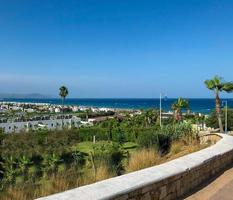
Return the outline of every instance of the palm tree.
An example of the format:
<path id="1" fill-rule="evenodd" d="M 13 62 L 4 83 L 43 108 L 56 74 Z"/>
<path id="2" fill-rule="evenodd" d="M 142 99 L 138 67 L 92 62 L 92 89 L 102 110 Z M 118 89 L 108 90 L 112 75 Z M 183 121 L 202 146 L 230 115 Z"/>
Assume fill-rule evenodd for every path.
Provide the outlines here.
<path id="1" fill-rule="evenodd" d="M 181 98 L 180 97 L 177 101 L 172 104 L 172 110 L 174 110 L 175 119 L 179 121 L 180 120 L 182 119 L 182 109 L 190 110 L 189 103 L 189 101 Z"/>
<path id="2" fill-rule="evenodd" d="M 144 115 L 144 123 L 146 128 L 150 126 L 155 123 L 156 123 L 156 121 L 158 116 L 158 112 L 157 114 L 156 110 L 150 109 L 151 110 L 147 110 L 143 113 Z"/>
<path id="3" fill-rule="evenodd" d="M 221 116 L 221 107 L 220 92 L 224 91 L 228 93 L 233 92 L 233 82 L 225 82 L 221 77 L 217 76 L 216 76 L 212 79 L 207 80 L 204 82 L 207 88 L 213 91 L 214 91 L 215 95 L 216 103 L 216 112 L 218 120 L 220 132 L 223 133 L 223 128 Z"/>
<path id="4" fill-rule="evenodd" d="M 69 93 L 68 90 L 68 88 L 64 86 L 61 86 L 59 90 L 60 90 L 59 94 L 62 100 L 62 112 L 64 115 L 64 103 L 65 99 Z M 62 128 L 63 126 L 63 116 L 62 118 Z"/>

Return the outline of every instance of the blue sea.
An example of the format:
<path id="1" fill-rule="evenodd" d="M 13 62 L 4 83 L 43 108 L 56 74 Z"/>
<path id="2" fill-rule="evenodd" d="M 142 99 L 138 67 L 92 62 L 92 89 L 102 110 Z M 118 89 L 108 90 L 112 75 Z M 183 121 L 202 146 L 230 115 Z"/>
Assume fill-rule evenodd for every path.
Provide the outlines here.
<path id="1" fill-rule="evenodd" d="M 67 98 L 65 102 L 66 105 L 91 106 L 96 107 L 119 108 L 126 109 L 140 109 L 159 108 L 159 99 L 151 99 L 153 98 L 147 99 L 137 99 L 110 98 L 102 98 L 94 99 L 88 98 Z M 212 110 L 215 108 L 215 99 L 214 99 L 189 98 L 191 99 L 188 99 L 190 103 L 190 107 L 192 112 L 195 112 L 207 114 Z M 1 99 L 0 101 L 19 102 L 45 103 L 54 104 L 61 104 L 61 100 L 57 98 L 52 98 L 54 99 Z M 174 101 L 176 101 L 177 100 L 173 98 L 169 98 L 167 99 L 163 99 L 162 102 L 162 109 L 166 111 L 170 111 L 171 110 L 171 106 Z M 223 101 L 227 100 L 228 104 L 229 107 L 233 108 L 233 99 L 222 99 Z"/>

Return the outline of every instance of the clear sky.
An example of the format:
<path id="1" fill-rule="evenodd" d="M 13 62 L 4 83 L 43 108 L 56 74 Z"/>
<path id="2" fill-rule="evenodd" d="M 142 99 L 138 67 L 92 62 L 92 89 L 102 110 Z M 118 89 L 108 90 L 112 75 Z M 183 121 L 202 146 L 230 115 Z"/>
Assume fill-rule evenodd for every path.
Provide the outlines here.
<path id="1" fill-rule="evenodd" d="M 69 88 L 71 97 L 158 97 L 160 91 L 166 92 L 169 97 L 212 97 L 212 93 L 205 88 L 203 81 L 217 74 L 228 80 L 233 80 L 233 0 L 227 0 L 97 0 L 10 0 L 0 0 L 0 93 L 39 93 L 53 95 L 57 95 L 59 86 L 63 84 Z"/>

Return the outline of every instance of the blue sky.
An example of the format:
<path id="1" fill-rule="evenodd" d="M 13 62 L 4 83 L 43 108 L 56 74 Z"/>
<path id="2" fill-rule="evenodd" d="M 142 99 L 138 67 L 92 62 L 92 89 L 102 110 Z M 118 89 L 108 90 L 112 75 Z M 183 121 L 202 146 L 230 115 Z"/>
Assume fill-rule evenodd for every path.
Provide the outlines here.
<path id="1" fill-rule="evenodd" d="M 233 80 L 233 11 L 233 0 L 160 0 L 67 0 L 62 1 L 56 0 L 20 0 L 0 0 L 0 93 L 30 93 L 35 92 L 56 96 L 59 86 L 65 84 L 70 90 L 70 97 L 158 97 L 160 91 L 165 91 L 169 97 L 212 97 L 212 93 L 206 90 L 203 81 L 217 74 L 228 80 Z M 231 98 L 233 94 L 224 96 Z"/>

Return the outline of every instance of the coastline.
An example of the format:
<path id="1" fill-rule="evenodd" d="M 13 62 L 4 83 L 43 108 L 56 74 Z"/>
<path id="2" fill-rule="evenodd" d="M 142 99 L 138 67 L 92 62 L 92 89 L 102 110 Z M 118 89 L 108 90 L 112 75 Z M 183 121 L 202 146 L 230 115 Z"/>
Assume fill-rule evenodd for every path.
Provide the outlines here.
<path id="1" fill-rule="evenodd" d="M 100 99 L 82 98 L 67 98 L 65 101 L 65 106 L 77 106 L 87 108 L 109 109 L 117 111 L 132 111 L 136 110 L 155 109 L 159 109 L 159 99 L 155 98 L 116 98 L 104 98 Z M 196 113 L 209 114 L 215 107 L 215 100 L 212 98 L 187 98 L 190 102 L 191 111 Z M 4 102 L 8 103 L 23 104 L 44 105 L 57 106 L 61 105 L 61 101 L 59 98 L 39 99 L 9 99 L 5 98 L 0 100 L 0 103 Z M 174 98 L 170 98 L 166 100 L 162 100 L 162 108 L 165 113 L 171 111 L 171 107 L 172 103 L 177 99 Z M 233 107 L 233 99 L 227 99 L 229 103 L 228 104 L 229 107 Z"/>

